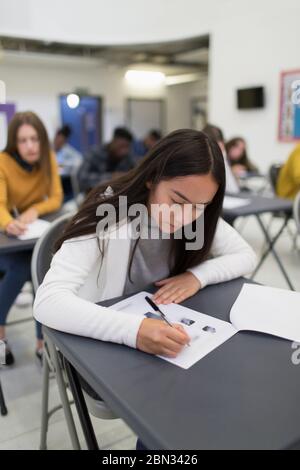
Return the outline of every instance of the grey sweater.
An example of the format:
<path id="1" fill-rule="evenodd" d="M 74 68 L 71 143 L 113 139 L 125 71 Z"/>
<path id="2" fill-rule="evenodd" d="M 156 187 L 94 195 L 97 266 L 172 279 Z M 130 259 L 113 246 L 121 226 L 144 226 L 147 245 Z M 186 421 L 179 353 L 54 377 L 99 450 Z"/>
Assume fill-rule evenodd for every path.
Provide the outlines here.
<path id="1" fill-rule="evenodd" d="M 132 257 L 132 261 L 129 278 L 129 269 L 128 271 L 123 293 L 125 295 L 134 293 L 143 290 L 143 289 L 156 281 L 169 277 L 172 265 L 171 248 L 171 239 L 163 238 L 165 235 L 160 230 L 159 228 L 152 218 L 145 224 L 142 234 L 148 233 L 148 238 L 141 238 L 137 241 L 132 239 L 131 246 L 131 251 L 130 260 Z M 134 252 L 134 247 L 137 242 L 136 248 Z M 150 236 L 150 229 L 151 231 L 152 238 Z"/>

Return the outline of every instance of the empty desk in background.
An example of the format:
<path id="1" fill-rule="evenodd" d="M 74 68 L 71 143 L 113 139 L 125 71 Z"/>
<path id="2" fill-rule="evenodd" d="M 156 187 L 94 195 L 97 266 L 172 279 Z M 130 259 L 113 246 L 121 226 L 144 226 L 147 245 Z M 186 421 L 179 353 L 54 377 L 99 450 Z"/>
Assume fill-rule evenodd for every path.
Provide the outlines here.
<path id="1" fill-rule="evenodd" d="M 232 225 L 237 218 L 242 217 L 255 216 L 266 240 L 267 247 L 262 255 L 256 268 L 253 274 L 254 277 L 264 262 L 270 252 L 273 256 L 290 289 L 295 290 L 287 273 L 274 246 L 286 227 L 293 213 L 293 203 L 292 201 L 275 197 L 266 197 L 257 195 L 253 196 L 250 192 L 245 194 L 237 196 L 233 195 L 228 196 L 232 199 L 242 200 L 243 199 L 249 200 L 249 204 L 233 208 L 229 208 L 223 207 L 223 218 Z M 261 216 L 266 213 L 279 214 L 283 215 L 283 221 L 281 226 L 277 233 L 272 237 L 269 233 L 265 225 Z"/>
<path id="2" fill-rule="evenodd" d="M 292 364 L 291 357 L 293 351 L 290 342 L 274 337 L 252 332 L 239 333 L 187 370 L 182 369 L 158 358 L 124 346 L 72 335 L 46 328 L 48 335 L 66 359 L 71 381 L 79 382 L 76 370 L 85 380 L 106 402 L 116 414 L 122 418 L 150 449 L 277 449 L 300 448 L 300 409 L 299 404 L 300 368 Z M 241 278 L 230 282 L 207 287 L 182 304 L 228 322 L 230 310 L 245 280 Z M 89 434 L 89 447 L 94 448 L 93 430 L 89 425 L 89 418 L 85 414 L 84 428 Z M 77 409 L 85 411 L 81 402 L 76 401 Z M 120 299 L 115 299 L 101 304 L 108 306 Z M 80 389 L 77 383 L 76 394 Z"/>
<path id="3" fill-rule="evenodd" d="M 0 234 L 0 255 L 14 252 L 32 250 L 37 240 L 37 239 L 24 240 L 20 240 L 15 237 L 11 237 L 2 232 Z M 45 216 L 41 217 L 43 219 L 52 222 L 65 213 L 64 209 L 54 212 Z"/>

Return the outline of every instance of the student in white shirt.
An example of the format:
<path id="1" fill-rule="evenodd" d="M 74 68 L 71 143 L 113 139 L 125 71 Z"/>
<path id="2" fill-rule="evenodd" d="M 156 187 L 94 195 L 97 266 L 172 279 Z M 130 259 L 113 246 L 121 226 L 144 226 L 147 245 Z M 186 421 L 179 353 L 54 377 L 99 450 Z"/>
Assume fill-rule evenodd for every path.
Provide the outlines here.
<path id="1" fill-rule="evenodd" d="M 135 169 L 109 183 L 101 184 L 90 193 L 82 207 L 68 226 L 58 243 L 51 267 L 37 293 L 34 308 L 34 316 L 40 322 L 52 328 L 70 333 L 126 345 L 149 353 L 175 357 L 190 340 L 182 326 L 171 327 L 159 320 L 134 316 L 95 304 L 100 301 L 140 290 L 152 283 L 158 287 L 153 299 L 157 304 L 180 303 L 207 285 L 227 281 L 249 273 L 254 269 L 256 257 L 253 251 L 234 229 L 220 218 L 225 188 L 225 176 L 223 155 L 217 143 L 201 132 L 193 130 L 178 130 L 168 135 L 157 144 Z M 154 221 L 154 230 L 162 235 L 170 234 L 170 239 L 134 239 L 137 217 L 125 215 L 118 196 L 127 196 L 129 208 L 138 203 L 148 208 L 150 217 L 146 219 L 146 225 Z M 204 244 L 197 249 L 187 249 L 187 240 L 184 230 L 182 239 L 175 239 L 181 229 L 196 228 L 198 221 L 204 221 Z M 180 218 L 176 211 L 171 212 L 171 220 L 161 213 L 157 215 L 154 210 L 156 204 L 191 209 Z M 104 214 L 108 204 L 116 211 L 117 219 L 106 231 L 102 225 L 106 220 Z"/>

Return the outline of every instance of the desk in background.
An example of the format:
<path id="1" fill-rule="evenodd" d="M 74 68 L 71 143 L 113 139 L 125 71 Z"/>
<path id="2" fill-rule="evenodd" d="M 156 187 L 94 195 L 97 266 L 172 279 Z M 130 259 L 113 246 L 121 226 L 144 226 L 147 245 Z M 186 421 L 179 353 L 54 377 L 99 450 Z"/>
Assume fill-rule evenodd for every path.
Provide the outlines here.
<path id="1" fill-rule="evenodd" d="M 6 254 L 21 251 L 25 251 L 33 249 L 37 239 L 24 240 L 20 240 L 15 237 L 10 237 L 1 231 L 0 236 L 0 254 Z M 62 209 L 59 211 L 57 211 L 42 217 L 41 218 L 50 222 L 52 222 L 65 213 L 66 212 Z"/>
<path id="2" fill-rule="evenodd" d="M 286 270 L 275 248 L 275 244 L 282 234 L 287 225 L 289 220 L 292 216 L 293 212 L 293 203 L 292 201 L 275 197 L 267 197 L 256 195 L 255 196 L 250 193 L 238 195 L 230 195 L 231 198 L 246 199 L 250 201 L 247 205 L 228 209 L 224 206 L 223 211 L 223 218 L 232 226 L 237 218 L 242 217 L 255 216 L 267 244 L 266 250 L 264 251 L 254 272 L 252 278 L 256 275 L 267 257 L 271 253 L 275 260 L 289 287 L 291 290 L 295 290 Z M 261 216 L 266 213 L 278 214 L 283 216 L 283 221 L 281 226 L 277 233 L 272 238 L 269 233 L 265 224 Z"/>

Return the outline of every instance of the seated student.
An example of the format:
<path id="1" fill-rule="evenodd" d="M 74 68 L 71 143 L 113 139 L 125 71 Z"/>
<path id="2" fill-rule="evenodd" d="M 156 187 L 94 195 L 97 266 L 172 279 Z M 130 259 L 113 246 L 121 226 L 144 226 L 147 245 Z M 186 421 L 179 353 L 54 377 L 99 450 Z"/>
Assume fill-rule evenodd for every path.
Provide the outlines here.
<path id="1" fill-rule="evenodd" d="M 256 258 L 254 252 L 235 230 L 220 218 L 225 188 L 224 158 L 218 144 L 202 132 L 184 129 L 173 132 L 161 140 L 149 153 L 136 168 L 119 178 L 98 186 L 89 194 L 84 204 L 68 226 L 57 244 L 51 267 L 37 293 L 34 306 L 34 315 L 37 320 L 52 328 L 74 334 L 122 344 L 153 354 L 175 357 L 190 340 L 184 329 L 177 325 L 173 328 L 159 320 L 132 315 L 109 308 L 96 305 L 98 301 L 140 291 L 153 283 L 158 288 L 152 299 L 158 304 L 180 303 L 208 285 L 223 282 L 247 274 L 253 270 Z M 136 217 L 127 213 L 135 203 L 146 210 L 140 228 L 144 235 L 135 234 Z M 197 245 L 187 246 L 186 242 L 192 240 L 185 230 L 193 228 Z M 120 204 L 119 196 L 127 197 L 127 212 Z M 197 222 L 204 221 L 203 240 L 197 228 Z M 105 216 L 96 215 L 103 203 Z M 113 224 L 106 217 L 109 204 Z M 154 228 L 154 236 L 145 236 L 144 228 L 151 235 Z"/>
<path id="2" fill-rule="evenodd" d="M 7 144 L 4 150 L 0 155 L 0 229 L 10 236 L 17 236 L 23 234 L 26 230 L 27 225 L 42 215 L 58 210 L 62 202 L 62 192 L 55 155 L 51 153 L 46 129 L 38 116 L 31 112 L 23 112 L 15 115 L 9 125 Z M 30 273 L 31 251 L 25 251 L 0 255 L 0 270 L 5 273 L 0 282 L 0 339 L 6 341 L 5 327 L 7 316 L 11 307 L 23 286 L 31 277 Z M 36 355 L 41 359 L 42 341 L 41 326 L 37 324 L 37 344 Z M 7 344 L 6 353 L 6 364 L 11 365 L 14 361 L 13 355 Z"/>
<path id="3" fill-rule="evenodd" d="M 226 193 L 236 193 L 240 192 L 240 189 L 237 180 L 231 170 L 226 153 L 224 136 L 222 130 L 216 126 L 209 124 L 208 123 L 202 131 L 211 138 L 215 140 L 218 144 L 222 152 L 224 159 L 225 170 L 226 176 Z"/>
<path id="4" fill-rule="evenodd" d="M 67 142 L 72 132 L 70 126 L 65 125 L 59 129 L 56 133 L 54 140 L 53 146 L 55 151 L 58 164 L 62 167 L 73 168 L 79 166 L 82 162 L 83 158 L 81 154 L 72 146 Z"/>
<path id="5" fill-rule="evenodd" d="M 151 129 L 143 140 L 134 140 L 132 147 L 132 152 L 134 156 L 137 160 L 142 157 L 144 157 L 147 153 L 162 137 L 161 132 L 157 130 L 153 129 L 152 130 Z"/>
<path id="6" fill-rule="evenodd" d="M 296 196 L 300 189 L 300 144 L 294 148 L 287 161 L 281 169 L 279 174 L 276 191 L 279 197 L 290 199 L 294 200 Z"/>
<path id="7" fill-rule="evenodd" d="M 232 171 L 237 178 L 242 176 L 247 173 L 258 173 L 257 167 L 249 160 L 247 153 L 246 143 L 244 139 L 239 137 L 235 137 L 228 141 L 225 145 L 227 156 L 228 161 L 231 167 Z"/>
<path id="8" fill-rule="evenodd" d="M 133 158 L 130 153 L 132 141 L 132 134 L 125 128 L 120 127 L 115 129 L 112 141 L 102 147 L 93 149 L 84 157 L 84 161 L 78 173 L 78 180 L 81 191 L 87 192 L 101 182 L 110 180 L 112 177 L 116 177 L 121 174 L 133 168 L 134 164 Z"/>

